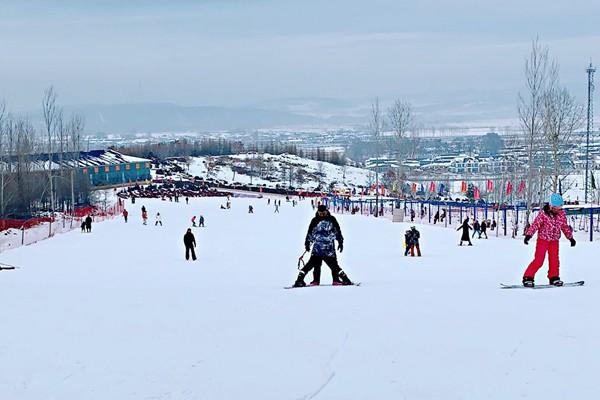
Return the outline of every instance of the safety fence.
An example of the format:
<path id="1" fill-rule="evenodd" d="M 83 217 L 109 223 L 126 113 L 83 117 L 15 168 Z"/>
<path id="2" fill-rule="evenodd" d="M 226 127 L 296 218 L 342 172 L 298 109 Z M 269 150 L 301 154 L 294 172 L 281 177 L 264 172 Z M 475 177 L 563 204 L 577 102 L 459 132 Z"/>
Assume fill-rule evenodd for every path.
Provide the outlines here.
<path id="1" fill-rule="evenodd" d="M 52 216 L 47 216 L 32 218 L 24 220 L 6 219 L 0 220 L 0 252 L 25 245 L 29 245 L 54 236 L 55 235 L 71 231 L 77 229 L 81 229 L 81 225 L 88 215 L 92 218 L 92 223 L 101 222 L 115 217 L 121 214 L 124 208 L 121 201 L 116 204 L 108 208 L 87 207 L 77 208 L 71 213 L 56 213 Z"/>
<path id="2" fill-rule="evenodd" d="M 455 227 L 459 225 L 468 217 L 471 223 L 475 220 L 486 221 L 491 233 L 497 236 L 510 236 L 514 238 L 523 236 L 527 226 L 526 207 L 519 205 L 493 205 L 482 203 L 407 200 L 390 198 L 379 198 L 353 199 L 338 197 L 327 197 L 322 199 L 332 212 L 376 216 L 397 220 Z M 600 230 L 600 207 L 580 206 L 565 206 L 565 210 L 569 224 L 573 232 L 586 232 L 589 240 L 600 239 Z M 531 222 L 540 209 L 533 208 L 529 220 Z"/>

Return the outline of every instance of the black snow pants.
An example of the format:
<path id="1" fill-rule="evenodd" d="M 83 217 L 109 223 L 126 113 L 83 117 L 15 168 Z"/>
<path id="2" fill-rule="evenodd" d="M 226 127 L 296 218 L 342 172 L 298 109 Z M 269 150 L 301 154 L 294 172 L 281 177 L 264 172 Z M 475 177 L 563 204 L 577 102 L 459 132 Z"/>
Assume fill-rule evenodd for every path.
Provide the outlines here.
<path id="1" fill-rule="evenodd" d="M 189 260 L 190 252 L 191 251 L 192 260 L 196 260 L 196 258 L 195 251 L 193 246 L 186 246 L 186 260 Z"/>
<path id="2" fill-rule="evenodd" d="M 312 254 L 309 260 L 306 264 L 301 270 L 306 274 L 314 268 L 313 275 L 313 282 L 320 283 L 321 267 L 323 260 L 331 270 L 333 282 L 339 281 L 339 274 L 341 270 L 336 257 L 320 256 Z"/>

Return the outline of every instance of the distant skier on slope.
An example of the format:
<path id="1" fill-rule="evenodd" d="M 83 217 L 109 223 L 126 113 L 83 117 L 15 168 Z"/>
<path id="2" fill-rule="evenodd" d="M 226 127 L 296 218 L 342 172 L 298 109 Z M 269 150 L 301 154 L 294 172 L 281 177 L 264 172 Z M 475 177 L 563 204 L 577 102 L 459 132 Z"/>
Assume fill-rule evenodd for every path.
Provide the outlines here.
<path id="1" fill-rule="evenodd" d="M 420 237 L 420 233 L 416 228 L 415 226 L 412 226 L 410 232 L 410 251 L 411 257 L 414 257 L 415 253 L 415 248 L 418 255 L 416 256 L 421 257 L 420 245 L 419 243 Z"/>
<path id="2" fill-rule="evenodd" d="M 293 286 L 298 287 L 306 286 L 304 279 L 305 275 L 314 268 L 315 269 L 311 285 L 320 285 L 320 268 L 323 261 L 328 265 L 332 273 L 333 285 L 351 285 L 353 284 L 346 274 L 340 267 L 337 260 L 334 241 L 337 240 L 338 244 L 338 251 L 343 252 L 343 237 L 337 220 L 330 214 L 325 205 L 319 205 L 315 216 L 310 223 L 305 240 L 305 248 L 307 252 L 310 251 L 312 243 L 312 251 L 310 259 L 300 271 L 296 281 Z"/>
<path id="3" fill-rule="evenodd" d="M 91 231 L 92 223 L 92 219 L 90 215 L 88 215 L 85 220 L 85 224 L 86 232 L 90 233 Z"/>
<path id="4" fill-rule="evenodd" d="M 185 251 L 185 256 L 186 260 L 189 260 L 190 253 L 191 251 L 192 260 L 195 261 L 196 259 L 195 251 L 194 249 L 196 246 L 195 238 L 192 232 L 191 228 L 188 228 L 186 233 L 183 238 L 186 252 Z"/>
<path id="5" fill-rule="evenodd" d="M 570 242 L 572 247 L 576 245 L 576 241 L 573 237 L 572 231 L 568 224 L 565 213 L 562 207 L 564 203 L 562 196 L 554 192 L 550 198 L 550 202 L 540 211 L 527 231 L 524 241 L 526 245 L 535 233 L 538 232 L 538 236 L 536 247 L 534 260 L 530 263 L 525 272 L 523 278 L 523 285 L 527 287 L 533 287 L 535 274 L 542 267 L 546 253 L 548 253 L 549 265 L 548 277 L 550 285 L 562 286 L 564 282 L 560 279 L 559 270 L 559 240 L 561 235 L 561 231 Z"/>
<path id="6" fill-rule="evenodd" d="M 462 229 L 462 234 L 461 239 L 459 245 L 462 246 L 463 241 L 467 241 L 469 246 L 472 246 L 471 240 L 469 232 L 472 228 L 469 224 L 469 219 L 468 217 L 464 220 L 462 225 L 458 227 L 457 231 L 458 231 Z"/>

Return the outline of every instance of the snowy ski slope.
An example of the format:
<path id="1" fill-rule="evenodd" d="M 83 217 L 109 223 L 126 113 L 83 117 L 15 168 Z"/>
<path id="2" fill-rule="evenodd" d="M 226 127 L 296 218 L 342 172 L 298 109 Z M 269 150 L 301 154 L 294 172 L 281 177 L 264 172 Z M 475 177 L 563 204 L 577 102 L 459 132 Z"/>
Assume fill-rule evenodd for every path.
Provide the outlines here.
<path id="1" fill-rule="evenodd" d="M 262 199 L 232 199 L 232 210 L 219 210 L 220 199 L 192 199 L 189 204 L 140 199 L 132 206 L 128 225 L 119 219 L 94 225 L 91 235 L 76 231 L 0 254 L 0 262 L 22 267 L 14 271 L 0 271 L 0 399 L 14 400 L 201 399 L 322 399 L 592 399 L 597 395 L 600 364 L 600 342 L 598 313 L 600 278 L 597 243 L 586 243 L 581 236 L 577 247 L 571 249 L 564 240 L 561 249 L 564 281 L 586 280 L 585 287 L 542 290 L 500 290 L 499 283 L 518 283 L 524 268 L 532 256 L 535 245 L 507 239 L 474 240 L 474 247 L 457 247 L 459 232 L 435 226 L 421 226 L 423 258 L 403 258 L 402 235 L 409 225 L 361 216 L 338 216 L 346 241 L 339 261 L 352 280 L 363 282 L 361 287 L 324 287 L 284 290 L 295 278 L 297 257 L 302 253 L 304 236 L 313 211 L 306 201 L 295 208 L 283 201 L 280 215 Z M 206 228 L 195 228 L 199 257 L 197 262 L 185 262 L 182 238 L 193 214 L 206 217 Z M 141 225 L 140 206 L 147 206 L 151 224 Z M 155 213 L 160 211 L 164 227 L 153 227 Z M 322 283 L 330 283 L 329 271 L 324 266 Z M 247 204 L 254 204 L 255 214 L 247 214 Z M 537 281 L 545 282 L 543 269 Z"/>

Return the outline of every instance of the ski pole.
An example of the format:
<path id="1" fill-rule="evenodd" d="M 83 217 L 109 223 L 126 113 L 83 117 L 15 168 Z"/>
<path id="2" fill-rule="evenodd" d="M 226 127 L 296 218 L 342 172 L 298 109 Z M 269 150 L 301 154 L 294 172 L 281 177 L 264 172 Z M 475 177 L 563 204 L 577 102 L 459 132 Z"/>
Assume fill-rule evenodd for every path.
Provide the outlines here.
<path id="1" fill-rule="evenodd" d="M 305 250 L 299 258 L 298 261 L 298 270 L 302 269 L 305 265 L 303 258 L 307 251 Z"/>

